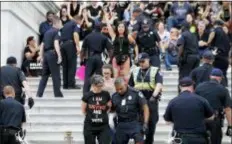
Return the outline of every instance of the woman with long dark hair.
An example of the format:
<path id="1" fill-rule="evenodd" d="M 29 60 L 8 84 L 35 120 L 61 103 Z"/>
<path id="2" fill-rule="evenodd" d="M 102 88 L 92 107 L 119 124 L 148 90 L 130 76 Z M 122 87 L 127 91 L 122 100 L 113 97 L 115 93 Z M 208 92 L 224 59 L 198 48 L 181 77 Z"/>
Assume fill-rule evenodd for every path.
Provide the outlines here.
<path id="1" fill-rule="evenodd" d="M 138 48 L 135 41 L 132 36 L 128 34 L 128 30 L 126 24 L 122 22 L 119 22 L 115 30 L 114 32 L 114 30 L 109 22 L 109 19 L 105 17 L 106 18 L 108 30 L 110 35 L 113 42 L 114 50 L 112 64 L 115 71 L 115 75 L 116 77 L 120 76 L 126 78 L 124 79 L 128 80 L 128 78 L 130 70 L 130 45 L 134 45 L 135 49 L 135 57 L 137 60 L 138 52 Z"/>
<path id="2" fill-rule="evenodd" d="M 60 18 L 62 22 L 62 26 L 63 25 L 69 21 L 70 21 L 69 15 L 68 14 L 68 10 L 66 5 L 62 5 L 60 11 Z"/>

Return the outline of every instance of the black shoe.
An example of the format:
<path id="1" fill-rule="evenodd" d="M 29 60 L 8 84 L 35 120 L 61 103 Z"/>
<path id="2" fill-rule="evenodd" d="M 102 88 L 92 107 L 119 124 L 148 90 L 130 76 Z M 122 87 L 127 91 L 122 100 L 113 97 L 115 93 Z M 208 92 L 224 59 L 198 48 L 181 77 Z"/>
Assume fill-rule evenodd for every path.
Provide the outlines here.
<path id="1" fill-rule="evenodd" d="M 63 98 L 63 96 L 55 96 L 55 98 Z"/>
<path id="2" fill-rule="evenodd" d="M 43 97 L 38 95 L 35 97 L 41 98 Z"/>
<path id="3" fill-rule="evenodd" d="M 68 88 L 70 89 L 81 89 L 81 86 L 77 85 L 70 87 Z"/>
<path id="4" fill-rule="evenodd" d="M 64 86 L 63 85 L 63 89 L 68 89 L 68 87 Z"/>

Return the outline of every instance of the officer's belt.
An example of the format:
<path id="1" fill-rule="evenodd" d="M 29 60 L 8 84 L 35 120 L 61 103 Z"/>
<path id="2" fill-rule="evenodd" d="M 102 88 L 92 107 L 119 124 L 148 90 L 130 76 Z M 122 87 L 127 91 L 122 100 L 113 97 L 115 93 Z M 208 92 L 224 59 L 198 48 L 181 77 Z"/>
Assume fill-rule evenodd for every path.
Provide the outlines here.
<path id="1" fill-rule="evenodd" d="M 44 49 L 44 52 L 53 51 L 54 51 L 54 48 L 47 48 L 49 49 Z"/>
<path id="2" fill-rule="evenodd" d="M 176 135 L 176 137 L 180 137 L 184 136 L 189 137 L 206 137 L 206 132 L 205 134 L 203 133 L 187 133 L 181 132 L 177 132 Z"/>
<path id="3" fill-rule="evenodd" d="M 14 135 L 20 131 L 20 129 L 10 128 L 0 127 L 0 131 L 4 133 L 8 133 L 9 134 Z"/>
<path id="4" fill-rule="evenodd" d="M 62 44 L 69 42 L 70 43 L 74 43 L 74 41 L 72 40 L 65 40 L 61 41 L 60 45 L 64 45 Z"/>
<path id="5" fill-rule="evenodd" d="M 119 117 L 118 122 L 132 122 L 137 120 L 130 118 L 128 118 L 124 119 L 120 118 Z"/>

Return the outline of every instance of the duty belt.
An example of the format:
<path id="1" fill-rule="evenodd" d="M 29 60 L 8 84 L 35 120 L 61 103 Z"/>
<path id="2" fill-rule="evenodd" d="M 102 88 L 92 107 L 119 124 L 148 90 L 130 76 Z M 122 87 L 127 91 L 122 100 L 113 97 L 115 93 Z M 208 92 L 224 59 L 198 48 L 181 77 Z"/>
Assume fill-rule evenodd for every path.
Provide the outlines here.
<path id="1" fill-rule="evenodd" d="M 69 42 L 70 43 L 74 43 L 74 41 L 72 40 L 63 40 L 65 41 L 61 41 L 60 45 L 64 45 L 62 44 Z"/>
<path id="2" fill-rule="evenodd" d="M 183 136 L 190 137 L 206 137 L 206 134 L 202 133 L 187 133 L 181 132 L 177 132 L 176 136 L 179 137 Z"/>
<path id="3" fill-rule="evenodd" d="M 131 118 L 126 118 L 124 119 L 120 118 L 119 117 L 118 122 L 131 122 L 136 120 Z"/>

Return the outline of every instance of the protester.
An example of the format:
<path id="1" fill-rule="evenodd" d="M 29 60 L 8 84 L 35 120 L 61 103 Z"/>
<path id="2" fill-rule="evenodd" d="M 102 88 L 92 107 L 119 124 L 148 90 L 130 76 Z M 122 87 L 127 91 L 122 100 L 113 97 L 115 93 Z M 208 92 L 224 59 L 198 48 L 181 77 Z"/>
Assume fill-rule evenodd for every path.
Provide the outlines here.
<path id="1" fill-rule="evenodd" d="M 39 58 L 39 50 L 37 46 L 36 42 L 33 36 L 31 36 L 27 38 L 27 42 L 26 42 L 27 44 L 24 50 L 23 55 L 23 59 L 21 68 L 25 75 L 28 76 L 37 76 L 37 73 L 36 72 L 31 70 L 30 68 L 30 64 L 32 63 L 36 63 L 38 58 Z"/>

